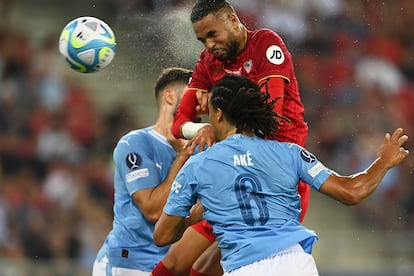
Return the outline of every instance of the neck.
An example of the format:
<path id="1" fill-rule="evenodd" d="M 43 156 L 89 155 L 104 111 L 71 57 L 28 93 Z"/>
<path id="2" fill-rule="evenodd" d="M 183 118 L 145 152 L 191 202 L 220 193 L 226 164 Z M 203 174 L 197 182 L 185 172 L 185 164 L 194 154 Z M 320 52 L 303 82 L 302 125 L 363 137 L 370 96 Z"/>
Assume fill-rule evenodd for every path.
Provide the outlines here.
<path id="1" fill-rule="evenodd" d="M 237 133 L 237 128 L 233 126 L 229 126 L 226 128 L 224 128 L 219 136 L 220 140 L 223 140 Z M 239 133 L 239 134 L 247 136 L 254 136 L 254 133 L 251 131 L 243 131 Z"/>
<path id="2" fill-rule="evenodd" d="M 158 118 L 153 127 L 154 130 L 160 134 L 166 137 L 167 137 L 168 133 L 167 133 L 169 126 L 170 128 L 173 121 L 173 116 L 169 115 L 171 114 L 171 111 L 169 110 L 161 110 L 159 113 Z"/>
<path id="3" fill-rule="evenodd" d="M 246 48 L 248 36 L 247 28 L 246 27 L 242 25 L 241 28 L 242 28 L 241 33 L 241 41 L 240 48 L 238 52 L 238 54 L 240 53 Z"/>

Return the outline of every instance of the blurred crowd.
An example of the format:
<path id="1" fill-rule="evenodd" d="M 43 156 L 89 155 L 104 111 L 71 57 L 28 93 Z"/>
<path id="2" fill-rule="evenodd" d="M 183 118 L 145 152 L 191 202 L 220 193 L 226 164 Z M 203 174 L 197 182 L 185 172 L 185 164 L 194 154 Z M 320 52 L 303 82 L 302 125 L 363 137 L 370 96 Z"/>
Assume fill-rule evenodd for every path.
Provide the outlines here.
<path id="1" fill-rule="evenodd" d="M 90 265 L 112 221 L 112 150 L 121 134 L 131 129 L 143 126 L 125 118 L 131 118 L 131 111 L 123 105 L 104 112 L 99 112 L 87 87 L 67 77 L 60 68 L 56 37 L 46 38 L 41 46 L 35 49 L 26 35 L 7 28 L 7 16 L 3 13 L 0 27 L 0 257 L 43 259 L 73 258 Z M 264 0 L 260 1 L 234 0 L 233 3 L 242 19 L 249 28 L 269 27 L 282 36 L 292 53 L 309 128 L 307 148 L 316 154 L 322 161 L 342 174 L 348 174 L 365 168 L 375 157 L 385 133 L 402 126 L 410 138 L 406 146 L 412 151 L 414 134 L 414 33 L 411 28 L 414 24 L 414 2 L 401 0 L 366 1 L 354 0 Z M 413 158 L 409 157 L 402 165 L 389 172 L 383 183 L 369 200 L 352 209 L 361 225 L 373 225 L 385 231 L 414 231 L 414 193 Z M 121 21 L 133 24 L 133 16 L 160 16 L 160 10 L 179 13 L 181 7 L 188 7 L 193 1 L 126 0 L 113 2 Z M 5 10 L 14 1 L 1 1 Z M 169 42 L 158 39 L 159 47 Z"/>

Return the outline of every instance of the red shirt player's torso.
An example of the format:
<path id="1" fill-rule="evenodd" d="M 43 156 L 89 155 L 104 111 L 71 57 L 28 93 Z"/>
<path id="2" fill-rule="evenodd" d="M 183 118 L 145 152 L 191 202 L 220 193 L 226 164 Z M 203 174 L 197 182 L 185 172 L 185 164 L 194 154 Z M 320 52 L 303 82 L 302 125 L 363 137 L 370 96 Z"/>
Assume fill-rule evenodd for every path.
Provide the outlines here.
<path id="1" fill-rule="evenodd" d="M 243 75 L 260 84 L 268 78 L 275 77 L 279 77 L 285 79 L 285 88 L 282 96 L 283 100 L 282 110 L 277 111 L 291 120 L 291 123 L 282 122 L 276 139 L 280 141 L 294 142 L 300 145 L 304 146 L 307 133 L 307 125 L 304 119 L 304 108 L 301 102 L 291 56 L 282 39 L 275 33 L 266 29 L 252 31 L 248 31 L 248 38 L 246 48 L 233 60 L 224 62 L 219 60 L 211 53 L 206 49 L 201 52 L 200 57 L 195 68 L 189 85 L 189 89 L 186 93 L 194 93 L 192 101 L 188 102 L 185 101 L 180 103 L 175 121 L 186 121 L 194 119 L 195 114 L 196 98 L 194 103 L 195 91 L 200 90 L 209 91 L 217 80 L 227 74 Z M 191 95 L 184 95 L 188 97 Z M 190 107 L 187 105 L 194 105 Z"/>

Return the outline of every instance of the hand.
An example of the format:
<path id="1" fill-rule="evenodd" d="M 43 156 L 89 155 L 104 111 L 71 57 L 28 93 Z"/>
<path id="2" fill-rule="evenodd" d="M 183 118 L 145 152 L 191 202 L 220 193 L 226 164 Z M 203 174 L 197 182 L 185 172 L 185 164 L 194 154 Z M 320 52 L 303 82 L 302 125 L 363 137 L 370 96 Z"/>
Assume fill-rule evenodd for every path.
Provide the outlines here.
<path id="1" fill-rule="evenodd" d="M 172 132 L 172 123 L 168 125 L 168 126 L 165 130 L 167 140 L 170 144 L 175 150 L 176 152 L 176 158 L 181 157 L 185 157 L 183 158 L 187 159 L 191 156 L 192 152 L 192 150 L 188 148 L 186 148 L 187 141 L 186 139 L 176 138 L 175 137 Z"/>
<path id="2" fill-rule="evenodd" d="M 409 154 L 408 150 L 401 146 L 408 140 L 408 135 L 402 135 L 403 129 L 401 128 L 397 128 L 392 135 L 390 133 L 386 133 L 383 143 L 378 154 L 381 159 L 389 163 L 387 168 L 391 168 L 397 165 Z"/>
<path id="3" fill-rule="evenodd" d="M 197 91 L 196 93 L 198 104 L 196 107 L 197 114 L 207 114 L 208 112 L 208 103 L 209 95 L 210 93 L 203 91 Z"/>
<path id="4" fill-rule="evenodd" d="M 204 211 L 203 207 L 199 201 L 197 201 L 196 204 L 193 205 L 190 211 L 190 216 L 189 218 L 191 222 L 191 224 L 194 224 L 199 222 L 203 219 L 203 215 Z"/>
<path id="5" fill-rule="evenodd" d="M 199 146 L 199 150 L 200 152 L 205 150 L 206 146 L 211 147 L 215 142 L 215 137 L 213 129 L 211 125 L 205 125 L 205 126 L 198 130 L 198 131 L 194 137 L 190 140 L 189 140 L 185 146 L 185 148 L 189 148 L 193 153 L 198 144 Z"/>

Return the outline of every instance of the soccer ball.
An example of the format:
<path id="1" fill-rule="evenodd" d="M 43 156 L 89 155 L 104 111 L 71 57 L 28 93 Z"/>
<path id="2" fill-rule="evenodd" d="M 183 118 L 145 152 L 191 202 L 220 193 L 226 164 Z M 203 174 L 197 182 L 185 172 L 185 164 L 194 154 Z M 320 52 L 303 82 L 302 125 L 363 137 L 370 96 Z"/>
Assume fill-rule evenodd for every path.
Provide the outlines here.
<path id="1" fill-rule="evenodd" d="M 87 16 L 83 17 L 75 18 L 66 25 L 61 33 L 59 43 L 59 51 L 64 56 L 67 63 L 74 70 L 83 73 L 92 73 L 102 70 L 110 64 L 114 57 L 116 49 L 116 43 L 114 34 L 110 27 L 103 21 L 94 17 Z"/>

